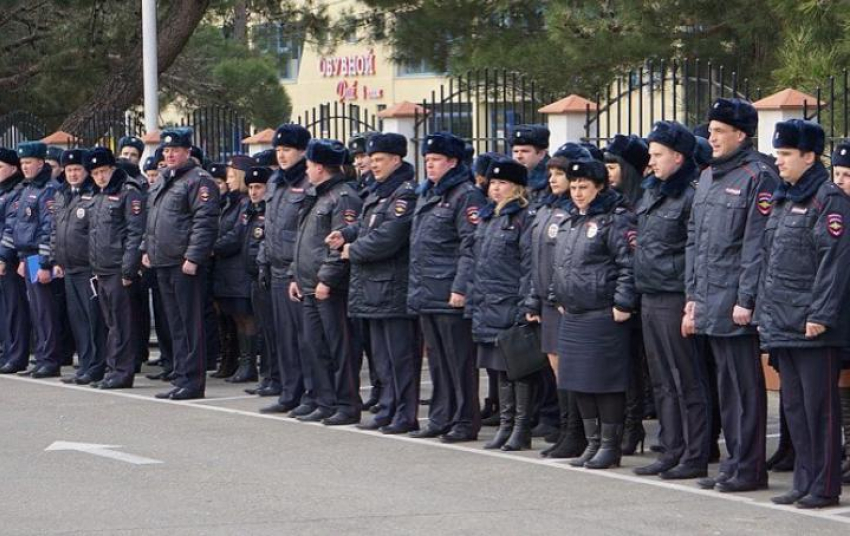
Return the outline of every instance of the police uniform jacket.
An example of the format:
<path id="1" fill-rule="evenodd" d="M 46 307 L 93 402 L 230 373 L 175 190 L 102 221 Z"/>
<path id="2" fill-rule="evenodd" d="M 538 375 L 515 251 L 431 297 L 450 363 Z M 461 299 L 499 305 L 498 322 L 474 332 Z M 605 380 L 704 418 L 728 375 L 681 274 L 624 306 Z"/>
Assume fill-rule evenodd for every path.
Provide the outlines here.
<path id="1" fill-rule="evenodd" d="M 551 157 L 547 154 L 537 165 L 534 169 L 529 172 L 528 179 L 529 208 L 533 211 L 540 207 L 546 200 L 551 193 L 548 182 L 548 163 Z"/>
<path id="2" fill-rule="evenodd" d="M 325 244 L 325 238 L 333 231 L 341 230 L 348 225 L 356 222 L 363 204 L 356 191 L 343 175 L 337 175 L 317 186 L 309 188 L 299 216 L 299 226 L 295 246 L 295 255 L 291 267 L 292 274 L 303 294 L 313 294 L 317 285 L 321 282 L 335 291 L 339 290 L 344 291 L 348 288 L 349 270 L 349 262 L 341 259 L 340 251 L 331 249 Z"/>
<path id="3" fill-rule="evenodd" d="M 525 310 L 522 306 L 529 290 L 532 260 L 531 241 L 531 218 L 526 207 L 522 206 L 518 200 L 513 200 L 503 207 L 499 214 L 495 215 L 495 204 L 491 202 L 481 210 L 480 220 L 475 233 L 475 267 L 471 294 L 467 304 L 472 313 L 472 334 L 475 341 L 481 343 L 493 343 L 501 332 L 524 319 Z"/>
<path id="4" fill-rule="evenodd" d="M 299 213 L 305 201 L 307 190 L 310 186 L 306 173 L 306 160 L 303 159 L 288 169 L 276 171 L 268 182 L 265 198 L 265 236 L 258 254 L 258 264 L 270 266 L 272 275 L 277 278 L 286 278 L 295 255 L 295 245 L 299 223 Z"/>
<path id="5" fill-rule="evenodd" d="M 354 317 L 371 318 L 407 318 L 407 297 L 410 251 L 410 231 L 417 198 L 413 167 L 404 161 L 383 183 L 373 182 L 365 201 L 362 214 L 358 222 L 345 228 L 342 233 L 349 244 L 349 255 L 351 266 L 351 285 L 349 293 L 349 314 Z"/>
<path id="6" fill-rule="evenodd" d="M 850 238 L 846 226 L 850 220 L 850 199 L 830 179 L 828 172 L 819 161 L 808 169 L 795 185 L 783 184 L 776 190 L 771 214 L 766 224 L 760 290 L 756 314 L 763 346 L 768 349 L 788 347 L 842 347 L 850 344 L 850 309 L 846 298 L 850 271 Z M 805 334 L 807 321 L 828 327 L 823 334 L 813 339 L 806 339 Z"/>
<path id="7" fill-rule="evenodd" d="M 370 171 L 366 171 L 361 175 L 357 178 L 356 188 L 361 199 L 365 201 L 367 197 L 371 194 L 373 186 L 375 182 L 374 174 Z"/>
<path id="8" fill-rule="evenodd" d="M 651 176 L 643 182 L 644 193 L 637 207 L 637 237 L 634 258 L 635 287 L 639 294 L 654 294 L 671 293 L 684 294 L 685 251 L 688 235 L 688 223 L 696 190 L 695 184 L 698 174 L 695 165 L 690 159 L 665 182 Z"/>
<path id="9" fill-rule="evenodd" d="M 24 184 L 24 176 L 18 172 L 0 184 L 0 260 L 9 263 L 13 262 L 17 259 L 11 232 L 13 220 L 19 204 L 20 196 L 23 190 Z"/>
<path id="10" fill-rule="evenodd" d="M 200 265 L 209 264 L 213 246 L 218 234 L 218 219 L 220 211 L 218 187 L 207 173 L 190 160 L 182 167 L 175 169 L 166 168 L 149 191 L 147 203 L 147 223 L 143 248 L 154 268 L 178 266 L 187 260 Z"/>
<path id="11" fill-rule="evenodd" d="M 88 177 L 79 187 L 72 187 L 66 182 L 61 185 L 57 191 L 55 198 L 55 216 L 53 236 L 55 263 L 63 268 L 69 274 L 85 272 L 90 270 L 90 264 L 88 252 L 89 223 L 95 187 L 92 178 Z"/>
<path id="12" fill-rule="evenodd" d="M 252 280 L 258 279 L 259 273 L 259 268 L 257 260 L 265 234 L 265 200 L 258 203 L 249 203 L 246 207 L 241 217 L 240 224 L 246 228 L 243 234 L 243 243 L 241 251 L 242 263 L 243 268 Z"/>
<path id="13" fill-rule="evenodd" d="M 585 214 L 581 214 L 575 206 L 570 209 L 569 216 L 560 226 L 556 247 L 553 287 L 556 302 L 569 312 L 577 314 L 615 307 L 628 313 L 636 308 L 636 297 L 633 274 L 633 247 L 636 234 L 634 214 L 623 206 L 625 201 L 621 194 L 609 189 L 602 192 L 592 201 Z"/>
<path id="14" fill-rule="evenodd" d="M 485 204 L 484 195 L 474 186 L 469 169 L 462 165 L 448 172 L 436 185 L 428 179 L 420 188 L 411 233 L 411 254 L 408 293 L 408 309 L 415 314 L 464 314 L 464 309 L 450 307 L 449 302 L 451 292 L 466 296 L 469 292 L 475 263 L 474 252 L 475 228 L 479 221 L 479 211 Z"/>
<path id="15" fill-rule="evenodd" d="M 222 196 L 221 207 L 221 214 L 219 220 L 219 234 L 213 249 L 215 260 L 213 268 L 213 293 L 216 298 L 250 298 L 250 277 L 245 269 L 244 262 L 241 252 L 245 239 L 247 228 L 241 221 L 250 202 L 245 194 L 238 191 L 230 191 Z"/>
<path id="16" fill-rule="evenodd" d="M 133 280 L 138 279 L 141 265 L 141 252 L 140 248 L 145 228 L 145 203 L 144 196 L 135 182 L 131 180 L 122 169 L 116 167 L 108 185 L 95 195 L 90 207 L 89 236 L 89 259 L 93 274 L 98 275 L 109 275 L 120 274 L 124 279 Z"/>
<path id="17" fill-rule="evenodd" d="M 751 310 L 755 308 L 762 254 L 764 229 L 772 205 L 772 194 L 779 182 L 775 173 L 748 143 L 727 157 L 714 162 L 702 172 L 697 188 L 688 227 L 688 243 L 686 250 L 685 284 L 687 300 L 695 302 L 696 333 L 715 336 L 736 336 L 755 333 L 755 325 L 739 326 L 733 323 L 732 313 L 735 305 Z"/>
<path id="18" fill-rule="evenodd" d="M 51 167 L 45 163 L 37 175 L 31 180 L 22 182 L 23 187 L 11 217 L 5 219 L 3 257 L 7 262 L 14 259 L 15 251 L 21 260 L 34 255 L 38 256 L 39 267 L 43 269 L 51 269 L 54 256 L 51 239 L 54 217 L 55 182 L 51 178 Z"/>
<path id="19" fill-rule="evenodd" d="M 552 301 L 554 296 L 550 294 L 554 269 L 555 247 L 560 226 L 568 216 L 572 204 L 568 195 L 557 196 L 550 194 L 541 201 L 539 208 L 529 210 L 529 215 L 534 217 L 531 226 L 531 277 L 527 297 L 524 304 L 526 312 L 537 315 L 541 314 L 543 303 L 553 305 Z"/>

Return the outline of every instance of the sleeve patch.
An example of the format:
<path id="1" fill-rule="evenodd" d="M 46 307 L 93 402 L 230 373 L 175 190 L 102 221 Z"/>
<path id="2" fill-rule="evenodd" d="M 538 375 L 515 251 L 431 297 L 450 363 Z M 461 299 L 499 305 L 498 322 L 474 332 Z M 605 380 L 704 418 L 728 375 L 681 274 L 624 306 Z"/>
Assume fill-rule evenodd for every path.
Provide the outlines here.
<path id="1" fill-rule="evenodd" d="M 351 224 L 356 222 L 357 218 L 357 214 L 355 210 L 351 209 L 348 209 L 343 212 L 343 219 L 347 224 Z"/>
<path id="2" fill-rule="evenodd" d="M 466 209 L 466 218 L 469 223 L 477 226 L 480 221 L 480 217 L 479 208 L 474 206 L 471 206 Z"/>
<path id="3" fill-rule="evenodd" d="M 142 205 L 141 200 L 132 200 L 131 203 L 131 211 L 133 215 L 140 215 L 142 211 Z"/>
<path id="4" fill-rule="evenodd" d="M 634 251 L 637 245 L 636 239 L 637 239 L 637 230 L 630 230 L 626 232 L 626 238 L 629 248 Z"/>
<path id="5" fill-rule="evenodd" d="M 400 217 L 406 214 L 408 207 L 408 201 L 400 199 L 395 202 L 394 208 L 394 212 L 397 217 Z"/>
<path id="6" fill-rule="evenodd" d="M 827 225 L 827 229 L 830 235 L 836 238 L 842 236 L 844 231 L 843 216 L 837 213 L 829 213 L 826 219 Z"/>
<path id="7" fill-rule="evenodd" d="M 757 197 L 757 206 L 758 210 L 763 216 L 767 216 L 771 213 L 772 205 L 772 194 L 768 192 L 760 192 Z"/>
<path id="8" fill-rule="evenodd" d="M 201 186 L 199 192 L 199 197 L 201 201 L 205 202 L 209 201 L 210 197 L 210 190 L 208 186 Z"/>

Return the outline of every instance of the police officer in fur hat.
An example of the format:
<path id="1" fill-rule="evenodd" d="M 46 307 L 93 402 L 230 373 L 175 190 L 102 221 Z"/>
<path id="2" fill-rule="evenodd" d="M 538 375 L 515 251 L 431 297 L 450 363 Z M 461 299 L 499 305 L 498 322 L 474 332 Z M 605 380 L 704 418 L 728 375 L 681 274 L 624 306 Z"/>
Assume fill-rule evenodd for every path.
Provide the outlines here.
<path id="1" fill-rule="evenodd" d="M 549 157 L 548 152 L 550 132 L 546 126 L 540 125 L 518 125 L 512 132 L 508 140 L 510 146 L 513 159 L 525 166 L 529 173 L 528 184 L 530 207 L 535 209 L 544 196 L 548 194 L 548 178 L 547 165 Z"/>
<path id="2" fill-rule="evenodd" d="M 133 136 L 126 136 L 119 139 L 118 146 L 118 157 L 121 159 L 125 159 L 137 165 L 140 164 L 142 155 L 145 150 L 145 144 L 139 137 Z"/>

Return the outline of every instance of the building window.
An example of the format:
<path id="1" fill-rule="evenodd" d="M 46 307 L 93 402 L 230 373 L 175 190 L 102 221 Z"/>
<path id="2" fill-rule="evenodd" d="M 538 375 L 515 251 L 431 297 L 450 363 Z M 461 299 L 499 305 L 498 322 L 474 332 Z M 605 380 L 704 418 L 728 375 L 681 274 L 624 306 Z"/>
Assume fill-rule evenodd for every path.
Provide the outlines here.
<path id="1" fill-rule="evenodd" d="M 406 62 L 396 65 L 396 75 L 399 77 L 428 76 L 432 76 L 436 75 L 434 68 L 425 59 L 418 62 Z"/>
<path id="2" fill-rule="evenodd" d="M 254 47 L 273 58 L 277 66 L 279 78 L 285 80 L 293 80 L 297 79 L 300 60 L 303 52 L 303 36 L 296 35 L 286 29 L 282 23 L 266 23 L 257 25 L 253 29 L 252 39 Z"/>

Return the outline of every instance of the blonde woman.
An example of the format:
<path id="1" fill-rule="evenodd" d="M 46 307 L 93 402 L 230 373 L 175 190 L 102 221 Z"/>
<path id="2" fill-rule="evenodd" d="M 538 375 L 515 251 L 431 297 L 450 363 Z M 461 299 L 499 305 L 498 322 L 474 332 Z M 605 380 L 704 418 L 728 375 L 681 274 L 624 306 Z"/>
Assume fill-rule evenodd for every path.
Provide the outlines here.
<path id="1" fill-rule="evenodd" d="M 516 381 L 508 381 L 505 361 L 496 350 L 495 341 L 500 333 L 524 318 L 523 300 L 528 293 L 531 271 L 530 222 L 525 195 L 527 171 L 523 165 L 508 159 L 493 159 L 486 173 L 489 202 L 480 212 L 480 222 L 476 230 L 475 243 L 475 267 L 471 300 L 468 307 L 472 314 L 472 334 L 477 346 L 478 366 L 498 373 L 500 424 L 495 437 L 485 445 L 486 449 L 501 449 L 507 452 L 531 448 L 531 411 L 532 389 L 536 379 L 530 376 Z"/>

